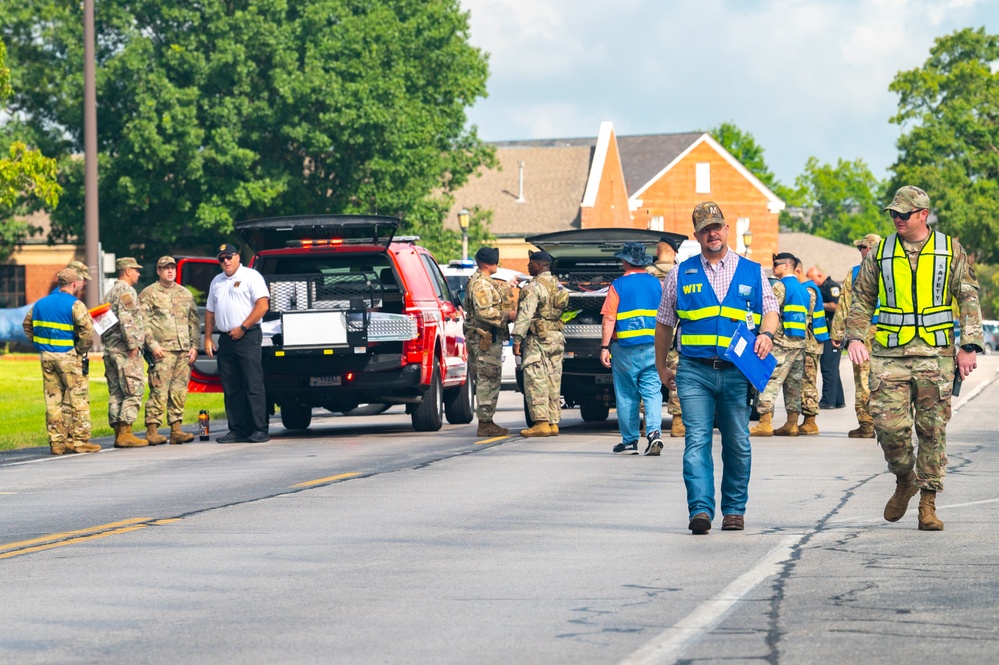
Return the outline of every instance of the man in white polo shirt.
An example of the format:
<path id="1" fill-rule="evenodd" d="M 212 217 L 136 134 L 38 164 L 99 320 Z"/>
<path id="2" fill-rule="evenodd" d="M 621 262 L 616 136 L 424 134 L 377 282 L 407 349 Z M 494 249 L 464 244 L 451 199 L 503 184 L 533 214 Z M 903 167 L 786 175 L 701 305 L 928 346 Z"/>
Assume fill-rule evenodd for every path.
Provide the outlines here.
<path id="1" fill-rule="evenodd" d="M 262 333 L 259 323 L 269 307 L 269 292 L 264 279 L 257 271 L 240 265 L 240 256 L 235 246 L 227 243 L 219 247 L 218 258 L 224 272 L 216 276 L 211 283 L 206 305 L 204 349 L 211 358 L 217 351 L 212 339 L 212 331 L 217 327 L 220 334 L 218 348 L 218 367 L 223 389 L 229 432 L 215 440 L 220 443 L 253 442 L 268 442 L 268 419 L 261 358 Z"/>

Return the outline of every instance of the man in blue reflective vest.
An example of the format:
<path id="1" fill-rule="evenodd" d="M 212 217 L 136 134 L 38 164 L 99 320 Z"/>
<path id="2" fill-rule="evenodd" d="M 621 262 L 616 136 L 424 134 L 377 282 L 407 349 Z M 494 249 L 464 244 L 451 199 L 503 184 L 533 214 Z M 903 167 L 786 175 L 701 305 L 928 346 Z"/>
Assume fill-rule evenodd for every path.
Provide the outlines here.
<path id="1" fill-rule="evenodd" d="M 761 266 L 728 250 L 728 226 L 718 205 L 710 201 L 696 205 L 692 217 L 696 239 L 701 247 L 701 253 L 682 262 L 667 275 L 657 318 L 655 339 L 656 363 L 663 385 L 678 392 L 686 431 L 683 470 L 690 519 L 688 527 L 695 536 L 708 533 L 715 511 L 715 491 L 712 440 L 715 422 L 721 433 L 723 469 L 721 487 L 722 530 L 743 530 L 751 466 L 751 450 L 748 427 L 751 384 L 733 363 L 721 359 L 741 321 L 757 334 L 753 352 L 762 359 L 769 354 L 778 322 L 778 305 Z M 675 373 L 666 362 L 677 327 L 679 362 Z"/>
<path id="2" fill-rule="evenodd" d="M 82 356 L 92 348 L 94 330 L 87 308 L 78 298 L 87 283 L 74 268 L 65 268 L 57 274 L 58 289 L 35 303 L 23 321 L 23 330 L 39 352 L 43 376 L 43 390 L 46 407 L 46 425 L 51 454 L 98 452 L 102 447 L 90 442 L 89 397 L 89 383 L 84 369 Z M 70 405 L 64 413 L 64 400 Z"/>
<path id="3" fill-rule="evenodd" d="M 624 274 L 611 284 L 601 312 L 603 317 L 600 362 L 613 372 L 616 406 L 622 441 L 612 449 L 615 454 L 638 454 L 639 422 L 639 406 L 644 401 L 647 439 L 644 455 L 659 456 L 663 446 L 661 435 L 662 385 L 656 370 L 654 341 L 655 337 L 655 318 L 662 294 L 662 282 L 644 268 L 652 263 L 642 243 L 629 241 L 615 257 L 621 259 Z"/>
<path id="4" fill-rule="evenodd" d="M 799 260 L 795 268 L 795 276 L 809 293 L 809 309 L 804 362 L 804 380 L 802 388 L 802 413 L 804 420 L 798 427 L 798 433 L 802 435 L 816 435 L 820 433 L 816 423 L 819 407 L 818 385 L 817 381 L 824 349 L 824 342 L 830 339 L 821 291 L 818 285 L 806 276 L 803 265 Z"/>

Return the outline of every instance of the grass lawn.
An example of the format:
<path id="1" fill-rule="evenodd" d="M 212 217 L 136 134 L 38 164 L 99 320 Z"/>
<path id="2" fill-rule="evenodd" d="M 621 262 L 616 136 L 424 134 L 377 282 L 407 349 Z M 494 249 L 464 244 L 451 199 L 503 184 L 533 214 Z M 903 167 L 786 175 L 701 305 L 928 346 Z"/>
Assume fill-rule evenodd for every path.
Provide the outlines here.
<path id="1" fill-rule="evenodd" d="M 37 354 L 8 354 L 0 356 L 0 394 L 0 450 L 5 450 L 48 445 L 45 423 L 45 410 L 40 363 Z M 108 396 L 103 361 L 91 357 L 90 368 L 90 401 L 92 437 L 108 436 L 114 434 L 108 423 L 107 412 Z M 213 418 L 224 418 L 224 404 L 222 393 L 191 393 L 188 397 L 184 414 L 184 423 L 196 423 L 199 410 L 207 409 Z M 144 421 L 144 408 L 148 392 L 148 385 L 143 400 L 143 408 L 134 427 L 140 438 L 145 430 Z M 161 423 L 161 434 L 167 426 L 165 422 Z"/>

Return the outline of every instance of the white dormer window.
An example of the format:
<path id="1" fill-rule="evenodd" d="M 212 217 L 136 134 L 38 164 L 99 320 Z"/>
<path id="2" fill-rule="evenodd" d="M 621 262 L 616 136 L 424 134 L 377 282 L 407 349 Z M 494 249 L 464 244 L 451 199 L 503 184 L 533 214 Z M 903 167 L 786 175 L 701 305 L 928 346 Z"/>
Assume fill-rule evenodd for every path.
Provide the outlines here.
<path id="1" fill-rule="evenodd" d="M 710 179 L 710 163 L 706 162 L 699 163 L 696 163 L 696 178 L 695 191 L 699 194 L 708 194 L 711 192 Z"/>
<path id="2" fill-rule="evenodd" d="M 648 222 L 648 226 L 649 230 L 658 231 L 664 231 L 664 216 L 652 216 Z"/>

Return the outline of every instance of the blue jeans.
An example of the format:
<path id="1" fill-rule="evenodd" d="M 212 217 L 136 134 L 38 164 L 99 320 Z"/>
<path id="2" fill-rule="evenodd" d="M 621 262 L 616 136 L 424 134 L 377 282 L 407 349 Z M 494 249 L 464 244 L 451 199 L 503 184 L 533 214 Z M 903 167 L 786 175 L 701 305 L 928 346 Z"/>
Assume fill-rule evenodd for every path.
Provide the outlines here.
<path id="1" fill-rule="evenodd" d="M 662 430 L 662 384 L 655 366 L 655 355 L 654 344 L 624 346 L 616 342 L 612 346 L 612 366 L 618 422 L 624 444 L 639 440 L 640 418 L 639 411 L 640 399 L 645 405 L 646 433 Z"/>
<path id="2" fill-rule="evenodd" d="M 721 432 L 723 469 L 721 487 L 721 507 L 723 515 L 744 515 L 746 506 L 751 467 L 751 450 L 748 425 L 750 408 L 748 404 L 749 382 L 737 368 L 716 369 L 680 355 L 676 384 L 686 430 L 683 473 L 687 494 L 689 516 L 704 512 L 713 520 L 715 513 L 715 489 L 712 450 L 713 427 L 716 421 Z"/>

